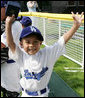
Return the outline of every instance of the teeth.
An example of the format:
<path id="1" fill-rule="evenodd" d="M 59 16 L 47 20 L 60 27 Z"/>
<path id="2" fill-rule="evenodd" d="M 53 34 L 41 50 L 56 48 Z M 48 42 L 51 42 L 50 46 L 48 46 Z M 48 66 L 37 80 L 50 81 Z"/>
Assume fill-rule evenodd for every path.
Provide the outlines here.
<path id="1" fill-rule="evenodd" d="M 28 51 L 34 51 L 35 49 L 36 48 L 32 49 L 28 49 Z"/>

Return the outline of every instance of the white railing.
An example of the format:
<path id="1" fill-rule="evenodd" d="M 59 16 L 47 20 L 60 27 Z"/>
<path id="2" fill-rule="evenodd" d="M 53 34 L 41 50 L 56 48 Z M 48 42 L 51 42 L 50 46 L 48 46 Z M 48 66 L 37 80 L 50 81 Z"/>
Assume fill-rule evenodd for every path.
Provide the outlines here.
<path id="1" fill-rule="evenodd" d="M 51 20 L 44 18 L 38 18 L 40 17 L 36 18 L 38 17 L 35 18 L 39 21 L 37 25 L 36 25 L 42 33 L 42 34 L 44 38 L 44 44 L 47 45 L 51 45 L 57 41 L 63 34 L 69 30 L 70 30 L 71 26 L 72 26 L 73 22 L 57 20 Z M 74 35 L 69 41 L 66 45 L 66 54 L 64 54 L 64 56 L 77 63 L 83 67 L 84 67 L 84 26 L 81 26 Z M 41 23 L 40 25 L 40 21 L 42 21 Z"/>

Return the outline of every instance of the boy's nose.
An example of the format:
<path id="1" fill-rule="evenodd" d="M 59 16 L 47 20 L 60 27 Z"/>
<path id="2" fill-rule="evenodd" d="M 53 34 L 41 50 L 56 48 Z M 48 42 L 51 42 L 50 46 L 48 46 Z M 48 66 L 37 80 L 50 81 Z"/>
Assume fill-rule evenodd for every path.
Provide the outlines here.
<path id="1" fill-rule="evenodd" d="M 33 43 L 30 43 L 29 46 L 33 46 Z"/>

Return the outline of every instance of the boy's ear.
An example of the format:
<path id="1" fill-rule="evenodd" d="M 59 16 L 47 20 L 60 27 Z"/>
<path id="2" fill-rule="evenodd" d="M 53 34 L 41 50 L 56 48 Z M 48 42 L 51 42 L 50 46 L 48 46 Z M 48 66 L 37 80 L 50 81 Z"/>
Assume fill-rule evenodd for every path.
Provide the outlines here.
<path id="1" fill-rule="evenodd" d="M 42 41 L 41 40 L 40 45 L 42 45 Z"/>
<path id="2" fill-rule="evenodd" d="M 21 41 L 20 44 L 21 48 L 23 48 L 23 43 Z"/>

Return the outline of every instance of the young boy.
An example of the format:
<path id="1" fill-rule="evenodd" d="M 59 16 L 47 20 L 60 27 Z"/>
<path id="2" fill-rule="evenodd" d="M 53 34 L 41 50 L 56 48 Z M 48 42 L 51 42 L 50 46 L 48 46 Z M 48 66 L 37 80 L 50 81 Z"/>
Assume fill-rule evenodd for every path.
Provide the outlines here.
<path id="1" fill-rule="evenodd" d="M 27 27 L 22 30 L 20 37 L 20 44 L 24 51 L 20 51 L 22 50 L 17 46 L 16 45 L 13 40 L 11 28 L 11 25 L 15 18 L 14 19 L 14 15 L 11 17 L 7 17 L 6 22 L 6 29 L 7 41 L 9 48 L 9 56 L 15 60 L 19 63 L 20 69 L 22 69 L 22 77 L 20 81 L 20 84 L 22 88 L 22 96 L 20 97 L 48 97 L 49 90 L 48 85 L 52 72 L 53 68 L 53 66 L 58 58 L 62 55 L 64 51 L 65 45 L 72 36 L 80 26 L 83 19 L 82 16 L 83 16 L 83 12 L 79 18 L 78 13 L 75 16 L 73 12 L 72 11 L 73 20 L 74 18 L 74 23 L 71 29 L 60 38 L 54 45 L 46 47 L 45 48 L 40 50 L 40 46 L 41 46 L 43 39 L 43 35 L 42 37 L 41 33 L 36 27 L 32 26 Z"/>

